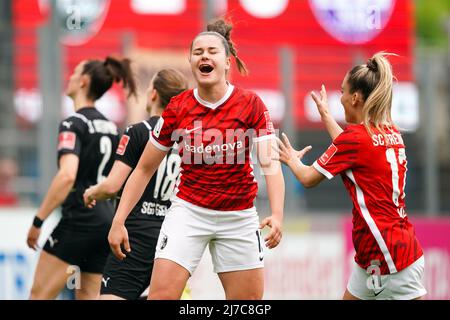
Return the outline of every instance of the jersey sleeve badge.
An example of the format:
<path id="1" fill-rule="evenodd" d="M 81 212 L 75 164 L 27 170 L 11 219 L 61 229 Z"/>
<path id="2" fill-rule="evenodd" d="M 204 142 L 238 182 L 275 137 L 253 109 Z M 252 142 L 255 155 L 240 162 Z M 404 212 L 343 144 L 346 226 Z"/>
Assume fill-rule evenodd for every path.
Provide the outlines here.
<path id="1" fill-rule="evenodd" d="M 59 137 L 58 150 L 66 149 L 70 150 L 74 150 L 75 148 L 76 138 L 76 134 L 73 132 L 67 131 L 59 133 Z"/>
<path id="2" fill-rule="evenodd" d="M 125 152 L 130 139 L 131 138 L 127 135 L 123 135 L 120 140 L 119 145 L 116 151 L 116 154 L 120 155 L 124 155 Z"/>
<path id="3" fill-rule="evenodd" d="M 333 144 L 331 144 L 327 150 L 323 154 L 319 159 L 319 163 L 322 165 L 326 165 L 329 161 L 334 155 L 337 151 L 338 150 L 336 146 Z"/>
<path id="4" fill-rule="evenodd" d="M 153 135 L 157 138 L 159 138 L 159 136 L 161 132 L 162 126 L 163 128 L 164 121 L 163 117 L 160 117 L 153 130 Z"/>

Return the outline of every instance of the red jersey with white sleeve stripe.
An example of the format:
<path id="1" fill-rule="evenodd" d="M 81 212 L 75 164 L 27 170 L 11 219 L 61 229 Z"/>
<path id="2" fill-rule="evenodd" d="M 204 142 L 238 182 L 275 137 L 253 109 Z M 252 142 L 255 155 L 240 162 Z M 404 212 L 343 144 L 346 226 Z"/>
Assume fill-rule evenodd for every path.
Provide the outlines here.
<path id="1" fill-rule="evenodd" d="M 422 249 L 415 235 L 414 229 L 405 212 L 405 189 L 407 165 L 405 146 L 399 130 L 386 128 L 386 139 L 374 126 L 370 135 L 363 124 L 358 125 L 349 125 L 333 142 L 328 149 L 313 165 L 317 170 L 330 179 L 340 173 L 353 202 L 353 223 L 352 238 L 356 253 L 355 260 L 361 268 L 367 269 L 370 265 L 379 264 L 381 274 L 386 274 L 398 272 L 410 265 L 423 255 Z"/>
<path id="2" fill-rule="evenodd" d="M 182 159 L 180 179 L 174 192 L 177 197 L 201 207 L 222 211 L 241 210 L 251 208 L 257 193 L 257 183 L 253 174 L 251 154 L 252 143 L 274 137 L 274 130 L 268 110 L 262 101 L 255 93 L 238 88 L 228 83 L 228 88 L 224 97 L 215 103 L 210 103 L 201 99 L 196 89 L 186 91 L 173 98 L 165 109 L 153 131 L 150 140 L 160 150 L 167 151 L 176 141 L 179 145 L 180 155 Z"/>

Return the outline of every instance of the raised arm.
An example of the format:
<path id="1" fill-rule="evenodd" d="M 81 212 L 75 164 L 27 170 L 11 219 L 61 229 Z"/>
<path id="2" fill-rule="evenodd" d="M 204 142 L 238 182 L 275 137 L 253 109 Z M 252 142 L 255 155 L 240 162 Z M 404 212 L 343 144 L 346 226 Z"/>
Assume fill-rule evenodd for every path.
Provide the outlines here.
<path id="1" fill-rule="evenodd" d="M 326 90 L 324 85 L 322 85 L 320 93 L 320 97 L 313 92 L 310 93 L 314 101 L 321 116 L 321 119 L 333 141 L 343 130 L 335 120 L 329 112 L 327 96 Z"/>
<path id="2" fill-rule="evenodd" d="M 119 246 L 124 243 L 124 247 L 127 252 L 131 251 L 128 240 L 128 235 L 124 224 L 127 217 L 142 195 L 152 176 L 158 168 L 160 163 L 167 153 L 167 151 L 162 151 L 154 146 L 151 142 L 148 142 L 140 159 L 137 166 L 129 177 L 125 185 L 117 211 L 114 218 L 108 238 L 112 250 L 118 259 L 122 259 L 126 257 Z"/>
<path id="3" fill-rule="evenodd" d="M 30 227 L 27 238 L 27 244 L 31 249 L 36 250 L 37 248 L 37 243 L 40 233 L 40 226 L 47 217 L 58 207 L 62 204 L 69 194 L 74 184 L 76 178 L 79 162 L 78 156 L 74 154 L 65 154 L 60 157 L 59 162 L 59 169 L 52 181 L 48 191 L 37 213 L 32 226 Z"/>
<path id="4" fill-rule="evenodd" d="M 269 200 L 271 211 L 271 216 L 266 218 L 260 223 L 260 229 L 267 225 L 271 228 L 271 230 L 264 240 L 266 241 L 266 246 L 271 249 L 276 247 L 281 240 L 282 236 L 283 210 L 284 210 L 285 185 L 280 163 L 274 160 L 274 153 L 276 153 L 274 146 L 276 143 L 276 138 L 274 135 L 273 137 L 256 143 L 258 160 L 264 175 L 266 183 Z"/>

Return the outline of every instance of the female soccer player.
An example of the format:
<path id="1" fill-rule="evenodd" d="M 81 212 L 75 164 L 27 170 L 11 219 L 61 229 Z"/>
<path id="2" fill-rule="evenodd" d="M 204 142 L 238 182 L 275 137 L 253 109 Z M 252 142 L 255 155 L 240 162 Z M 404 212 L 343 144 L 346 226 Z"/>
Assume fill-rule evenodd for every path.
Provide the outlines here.
<path id="1" fill-rule="evenodd" d="M 115 255 L 122 259 L 126 257 L 120 246 L 124 244 L 125 254 L 132 254 L 133 248 L 128 245 L 127 232 L 124 223 L 126 216 L 138 201 L 147 183 L 174 142 L 179 142 L 182 159 L 180 183 L 176 187 L 171 206 L 163 223 L 158 241 L 148 299 L 179 299 L 189 277 L 195 270 L 208 243 L 214 266 L 224 288 L 227 299 L 262 299 L 264 285 L 263 268 L 263 246 L 259 229 L 269 224 L 271 231 L 265 239 L 267 247 L 274 248 L 280 243 L 284 196 L 284 182 L 279 162 L 271 160 L 271 147 L 274 136 L 274 131 L 267 108 L 256 94 L 233 86 L 226 79 L 231 63 L 230 55 L 234 56 L 241 74 L 247 72 L 244 63 L 238 58 L 234 45 L 230 40 L 231 25 L 219 20 L 208 25 L 208 31 L 200 33 L 192 42 L 189 59 L 197 87 L 173 98 L 165 110 L 154 129 L 138 165 L 128 179 L 109 236 L 109 241 Z M 265 175 L 272 214 L 259 225 L 258 216 L 253 203 L 257 192 L 257 184 L 253 175 L 250 150 L 255 141 L 259 160 Z"/>
<path id="2" fill-rule="evenodd" d="M 123 262 L 110 253 L 103 274 L 100 299 L 108 300 L 115 299 L 126 299 L 131 300 L 138 299 L 144 291 L 149 286 L 157 240 L 165 214 L 170 205 L 170 198 L 179 175 L 181 160 L 177 150 L 172 150 L 164 159 L 159 168 L 156 175 L 151 179 L 142 196 L 127 217 L 125 225 L 129 234 L 129 241 L 133 251 Z M 187 79 L 178 71 L 171 69 L 163 69 L 156 73 L 149 87 L 148 92 L 147 110 L 150 114 L 149 120 L 129 126 L 120 141 L 113 167 L 107 178 L 97 185 L 87 189 L 84 195 L 85 204 L 92 207 L 98 200 L 103 200 L 114 196 L 124 184 L 129 175 L 136 166 L 147 143 L 151 132 L 172 97 L 187 89 L 188 85 Z M 120 192 L 117 198 L 120 202 Z"/>
<path id="3" fill-rule="evenodd" d="M 301 160 L 305 153 L 312 148 L 309 146 L 300 151 L 294 150 L 290 144 L 287 136 L 283 135 L 283 141 L 279 141 L 280 151 L 280 160 L 289 166 L 300 182 L 306 187 L 316 186 L 326 177 L 330 179 L 340 173 L 353 202 L 353 242 L 356 252 L 354 268 L 343 299 L 419 299 L 427 293 L 422 283 L 424 268 L 424 259 L 421 247 L 415 236 L 414 228 L 409 221 L 405 211 L 406 153 L 402 137 L 392 121 L 391 112 L 393 76 L 391 66 L 383 53 L 377 53 L 364 64 L 356 66 L 349 71 L 343 80 L 341 102 L 344 108 L 346 122 L 350 124 L 343 130 L 329 114 L 325 88 L 323 85 L 320 97 L 311 93 L 333 142 L 326 152 L 311 166 L 304 165 Z"/>
<path id="4" fill-rule="evenodd" d="M 130 95 L 135 95 L 135 84 L 128 59 L 119 60 L 108 56 L 105 60 L 86 60 L 78 64 L 69 80 L 66 93 L 74 102 L 75 114 L 61 122 L 59 129 L 58 160 L 59 168 L 42 203 L 29 231 L 27 241 L 29 247 L 36 250 L 41 226 L 44 220 L 62 203 L 62 218 L 44 246 L 39 258 L 29 299 L 52 299 L 56 297 L 73 271 L 82 273 L 73 275 L 73 279 L 80 279 L 80 283 L 74 280 L 76 299 L 97 299 L 104 265 L 109 252 L 107 236 L 114 213 L 113 205 L 109 202 L 103 202 L 92 209 L 84 207 L 83 194 L 88 187 L 101 181 L 109 172 L 113 163 L 112 153 L 117 147 L 119 138 L 116 126 L 95 108 L 95 102 L 112 86 L 113 82 L 123 82 L 123 86 L 128 90 Z"/>

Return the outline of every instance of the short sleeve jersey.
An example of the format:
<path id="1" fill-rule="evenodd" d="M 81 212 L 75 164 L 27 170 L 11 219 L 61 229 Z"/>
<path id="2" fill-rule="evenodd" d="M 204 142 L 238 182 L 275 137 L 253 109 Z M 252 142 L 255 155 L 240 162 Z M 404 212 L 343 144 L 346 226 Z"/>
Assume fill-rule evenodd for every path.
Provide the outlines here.
<path id="1" fill-rule="evenodd" d="M 136 205 L 132 210 L 130 218 L 141 220 L 163 220 L 166 213 L 171 204 L 170 199 L 179 177 L 181 159 L 175 145 L 170 151 L 164 159 L 148 184 L 142 196 Z M 119 146 L 116 152 L 116 160 L 122 162 L 133 169 L 136 167 L 148 141 L 151 133 L 159 117 L 151 117 L 151 119 L 129 126 L 126 130 L 120 140 Z M 118 194 L 116 205 L 118 206 L 122 192 L 122 189 Z"/>
<path id="2" fill-rule="evenodd" d="M 317 170 L 330 179 L 340 173 L 353 202 L 353 229 L 352 234 L 353 242 L 356 252 L 355 260 L 361 267 L 366 269 L 374 261 L 379 261 L 381 274 L 395 273 L 405 268 L 421 257 L 423 253 L 412 225 L 409 221 L 405 209 L 405 190 L 407 162 L 405 147 L 401 134 L 395 129 L 387 129 L 386 138 L 376 128 L 372 128 L 373 134 L 369 135 L 363 124 L 358 125 L 349 125 L 333 142 L 327 150 L 313 165 Z"/>
<path id="3" fill-rule="evenodd" d="M 175 142 L 179 143 L 180 153 L 182 159 L 180 183 L 174 191 L 177 197 L 204 208 L 226 211 L 251 208 L 257 193 L 257 184 L 254 176 L 251 155 L 251 149 L 254 142 L 274 137 L 274 128 L 267 108 L 258 96 L 252 92 L 240 89 L 229 84 L 228 89 L 224 97 L 215 103 L 210 103 L 201 99 L 196 89 L 186 91 L 172 99 L 162 115 L 152 133 L 150 140 L 155 146 L 162 150 L 168 150 Z"/>
<path id="4" fill-rule="evenodd" d="M 73 115 L 62 121 L 59 126 L 58 147 L 58 159 L 65 154 L 75 154 L 79 159 L 78 169 L 75 182 L 73 188 L 65 200 L 62 205 L 62 212 L 64 217 L 81 222 L 87 226 L 95 226 L 100 224 L 105 221 L 110 221 L 114 211 L 112 204 L 108 201 L 104 202 L 100 202 L 92 209 L 87 208 L 84 204 L 83 199 L 83 194 L 86 189 L 102 180 L 110 172 L 114 159 L 113 154 L 117 147 L 119 138 L 116 125 L 108 119 L 96 109 L 91 107 L 86 107 L 79 110 Z"/>

